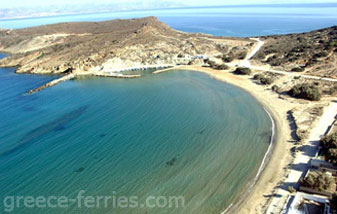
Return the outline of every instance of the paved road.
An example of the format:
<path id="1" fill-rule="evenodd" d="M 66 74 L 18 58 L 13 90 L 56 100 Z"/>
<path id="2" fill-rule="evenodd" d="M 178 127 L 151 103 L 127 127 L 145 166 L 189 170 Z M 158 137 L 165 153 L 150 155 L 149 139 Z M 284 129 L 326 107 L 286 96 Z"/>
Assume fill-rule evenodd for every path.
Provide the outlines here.
<path id="1" fill-rule="evenodd" d="M 307 171 L 310 167 L 309 162 L 311 158 L 315 157 L 317 151 L 319 146 L 319 141 L 324 134 L 325 134 L 329 127 L 334 122 L 337 111 L 337 103 L 332 101 L 321 117 L 317 126 L 312 130 L 307 143 L 303 147 L 299 153 L 297 153 L 296 157 L 293 163 L 292 163 L 288 177 L 286 179 L 278 189 L 271 201 L 266 213 L 269 214 L 277 214 L 281 213 L 283 207 L 284 207 L 289 195 L 288 187 L 291 186 L 297 187 L 300 179 Z"/>

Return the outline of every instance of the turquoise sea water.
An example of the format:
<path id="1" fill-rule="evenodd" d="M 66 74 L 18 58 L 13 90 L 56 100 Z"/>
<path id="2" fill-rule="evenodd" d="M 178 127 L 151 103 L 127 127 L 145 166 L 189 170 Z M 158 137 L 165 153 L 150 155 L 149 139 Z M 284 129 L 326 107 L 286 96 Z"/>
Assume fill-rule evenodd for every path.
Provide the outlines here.
<path id="1" fill-rule="evenodd" d="M 74 199 L 80 190 L 85 190 L 85 196 L 137 196 L 142 204 L 147 196 L 184 196 L 186 206 L 177 208 L 118 208 L 111 205 L 107 208 L 78 208 L 76 203 L 67 208 L 15 208 L 14 213 L 26 214 L 85 213 L 218 213 L 231 204 L 238 194 L 256 174 L 269 144 L 271 133 L 271 121 L 259 103 L 252 97 L 240 89 L 213 79 L 204 74 L 191 71 L 174 71 L 131 80 L 96 78 L 87 78 L 66 82 L 32 95 L 22 95 L 28 90 L 55 77 L 49 76 L 27 75 L 13 73 L 14 69 L 1 69 L 0 76 L 0 190 L 1 202 L 7 196 L 66 196 Z"/>
<path id="2" fill-rule="evenodd" d="M 292 5 L 288 4 L 280 5 L 238 6 L 222 6 L 202 8 L 190 8 L 134 11 L 116 12 L 94 14 L 76 15 L 36 18 L 5 20 L 0 20 L 0 28 L 20 28 L 61 22 L 82 21 L 101 21 L 119 18 L 133 18 L 149 16 L 155 16 L 170 26 L 178 30 L 189 32 L 200 32 L 222 36 L 230 36 L 241 37 L 258 36 L 276 34 L 299 33 L 332 26 L 337 24 L 337 3 L 331 3 L 329 4 L 308 4 Z"/>
<path id="3" fill-rule="evenodd" d="M 107 208 L 80 208 L 74 203 L 67 208 L 16 208 L 12 213 L 34 214 L 85 213 L 131 213 L 164 214 L 191 213 L 195 214 L 218 213 L 228 207 L 248 185 L 255 176 L 270 144 L 271 130 L 271 120 L 259 103 L 243 90 L 213 79 L 206 75 L 192 71 L 175 71 L 154 75 L 147 71 L 144 77 L 132 80 L 96 78 L 84 78 L 66 82 L 32 95 L 22 95 L 27 91 L 55 78 L 55 76 L 16 74 L 14 68 L 0 69 L 0 202 L 7 196 L 64 196 L 75 198 L 80 190 L 84 190 L 86 196 L 138 196 L 138 203 L 143 203 L 148 196 L 181 196 L 185 198 L 185 206 L 176 208 L 160 207 L 152 208 L 148 207 L 122 208 L 109 204 Z M 176 29 L 192 32 L 201 32 L 227 36 L 248 36 L 302 32 L 337 24 L 336 5 L 331 5 L 269 7 L 227 7 L 125 12 L 74 16 L 47 17 L 47 18 L 0 21 L 0 27 L 9 28 L 19 28 L 66 21 L 97 21 L 115 18 L 129 18 L 153 15 Z M 4 209 L 4 204 L 0 204 L 1 214 Z"/>

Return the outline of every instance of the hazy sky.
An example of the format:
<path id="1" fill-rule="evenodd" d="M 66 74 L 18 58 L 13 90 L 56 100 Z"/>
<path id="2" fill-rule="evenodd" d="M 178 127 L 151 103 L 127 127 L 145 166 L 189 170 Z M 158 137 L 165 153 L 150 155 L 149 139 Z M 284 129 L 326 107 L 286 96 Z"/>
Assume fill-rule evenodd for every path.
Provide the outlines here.
<path id="1" fill-rule="evenodd" d="M 156 2 L 157 4 L 161 2 L 183 4 L 187 6 L 194 6 L 217 5 L 221 5 L 244 4 L 252 4 L 285 3 L 315 3 L 334 2 L 334 0 L 238 0 L 179 0 L 163 0 L 165 1 L 157 0 L 1 0 L 0 8 L 9 8 L 28 7 L 32 8 L 36 7 L 47 6 L 61 6 L 73 4 L 92 4 L 93 2 L 96 4 L 117 4 L 122 5 L 126 3 L 138 2 L 144 3 L 144 5 L 151 5 L 151 2 Z"/>

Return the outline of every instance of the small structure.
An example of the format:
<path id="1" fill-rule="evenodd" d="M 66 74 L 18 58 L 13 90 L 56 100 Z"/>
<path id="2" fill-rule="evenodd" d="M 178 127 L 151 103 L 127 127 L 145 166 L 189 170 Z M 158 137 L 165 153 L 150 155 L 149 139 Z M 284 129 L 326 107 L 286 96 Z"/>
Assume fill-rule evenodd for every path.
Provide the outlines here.
<path id="1" fill-rule="evenodd" d="M 206 55 L 196 55 L 191 58 L 193 59 L 203 59 L 204 60 L 208 58 Z"/>
<path id="2" fill-rule="evenodd" d="M 332 169 L 337 167 L 332 166 L 334 165 L 326 161 L 321 159 L 317 159 L 315 158 L 316 159 L 311 159 L 310 162 L 311 167 L 317 169 L 322 168 L 320 167 L 332 168 Z"/>
<path id="3" fill-rule="evenodd" d="M 281 213 L 282 214 L 331 214 L 331 209 L 330 207 L 328 198 L 321 196 L 317 196 L 304 193 L 300 192 L 297 192 L 295 196 L 289 196 L 287 205 L 286 206 Z"/>
<path id="4" fill-rule="evenodd" d="M 310 162 L 311 168 L 316 169 L 322 171 L 331 173 L 333 176 L 337 176 L 337 167 L 330 163 L 326 161 L 321 159 L 318 159 L 314 158 L 316 159 L 311 159 Z"/>

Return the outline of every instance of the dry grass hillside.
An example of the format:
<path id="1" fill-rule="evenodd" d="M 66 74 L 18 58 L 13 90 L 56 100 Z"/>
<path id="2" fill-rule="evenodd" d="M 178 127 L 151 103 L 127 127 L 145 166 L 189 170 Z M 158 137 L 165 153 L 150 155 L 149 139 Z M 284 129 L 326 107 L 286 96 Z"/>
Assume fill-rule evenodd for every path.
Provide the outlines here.
<path id="1" fill-rule="evenodd" d="M 250 40 L 242 39 L 214 37 L 203 34 L 190 34 L 174 30 L 158 20 L 154 17 L 147 17 L 147 18 L 124 20 L 117 20 L 98 22 L 64 23 L 10 31 L 3 31 L 0 35 L 0 51 L 11 53 L 10 57 L 0 61 L 0 66 L 18 66 L 17 72 L 42 73 L 58 73 L 72 70 L 81 71 L 86 71 L 94 69 L 104 69 L 104 67 L 138 66 L 143 65 L 170 64 L 183 64 L 194 63 L 194 56 L 205 55 L 210 58 L 220 59 L 224 56 L 230 54 L 235 58 L 239 58 L 242 53 L 247 53 L 252 43 Z"/>
<path id="2" fill-rule="evenodd" d="M 281 70 L 296 72 L 303 72 L 312 75 L 335 78 L 337 75 L 337 26 L 319 30 L 306 33 L 285 35 L 281 36 L 273 36 L 263 37 L 265 44 L 260 50 L 254 58 L 256 60 L 261 61 L 275 67 L 280 67 Z"/>

